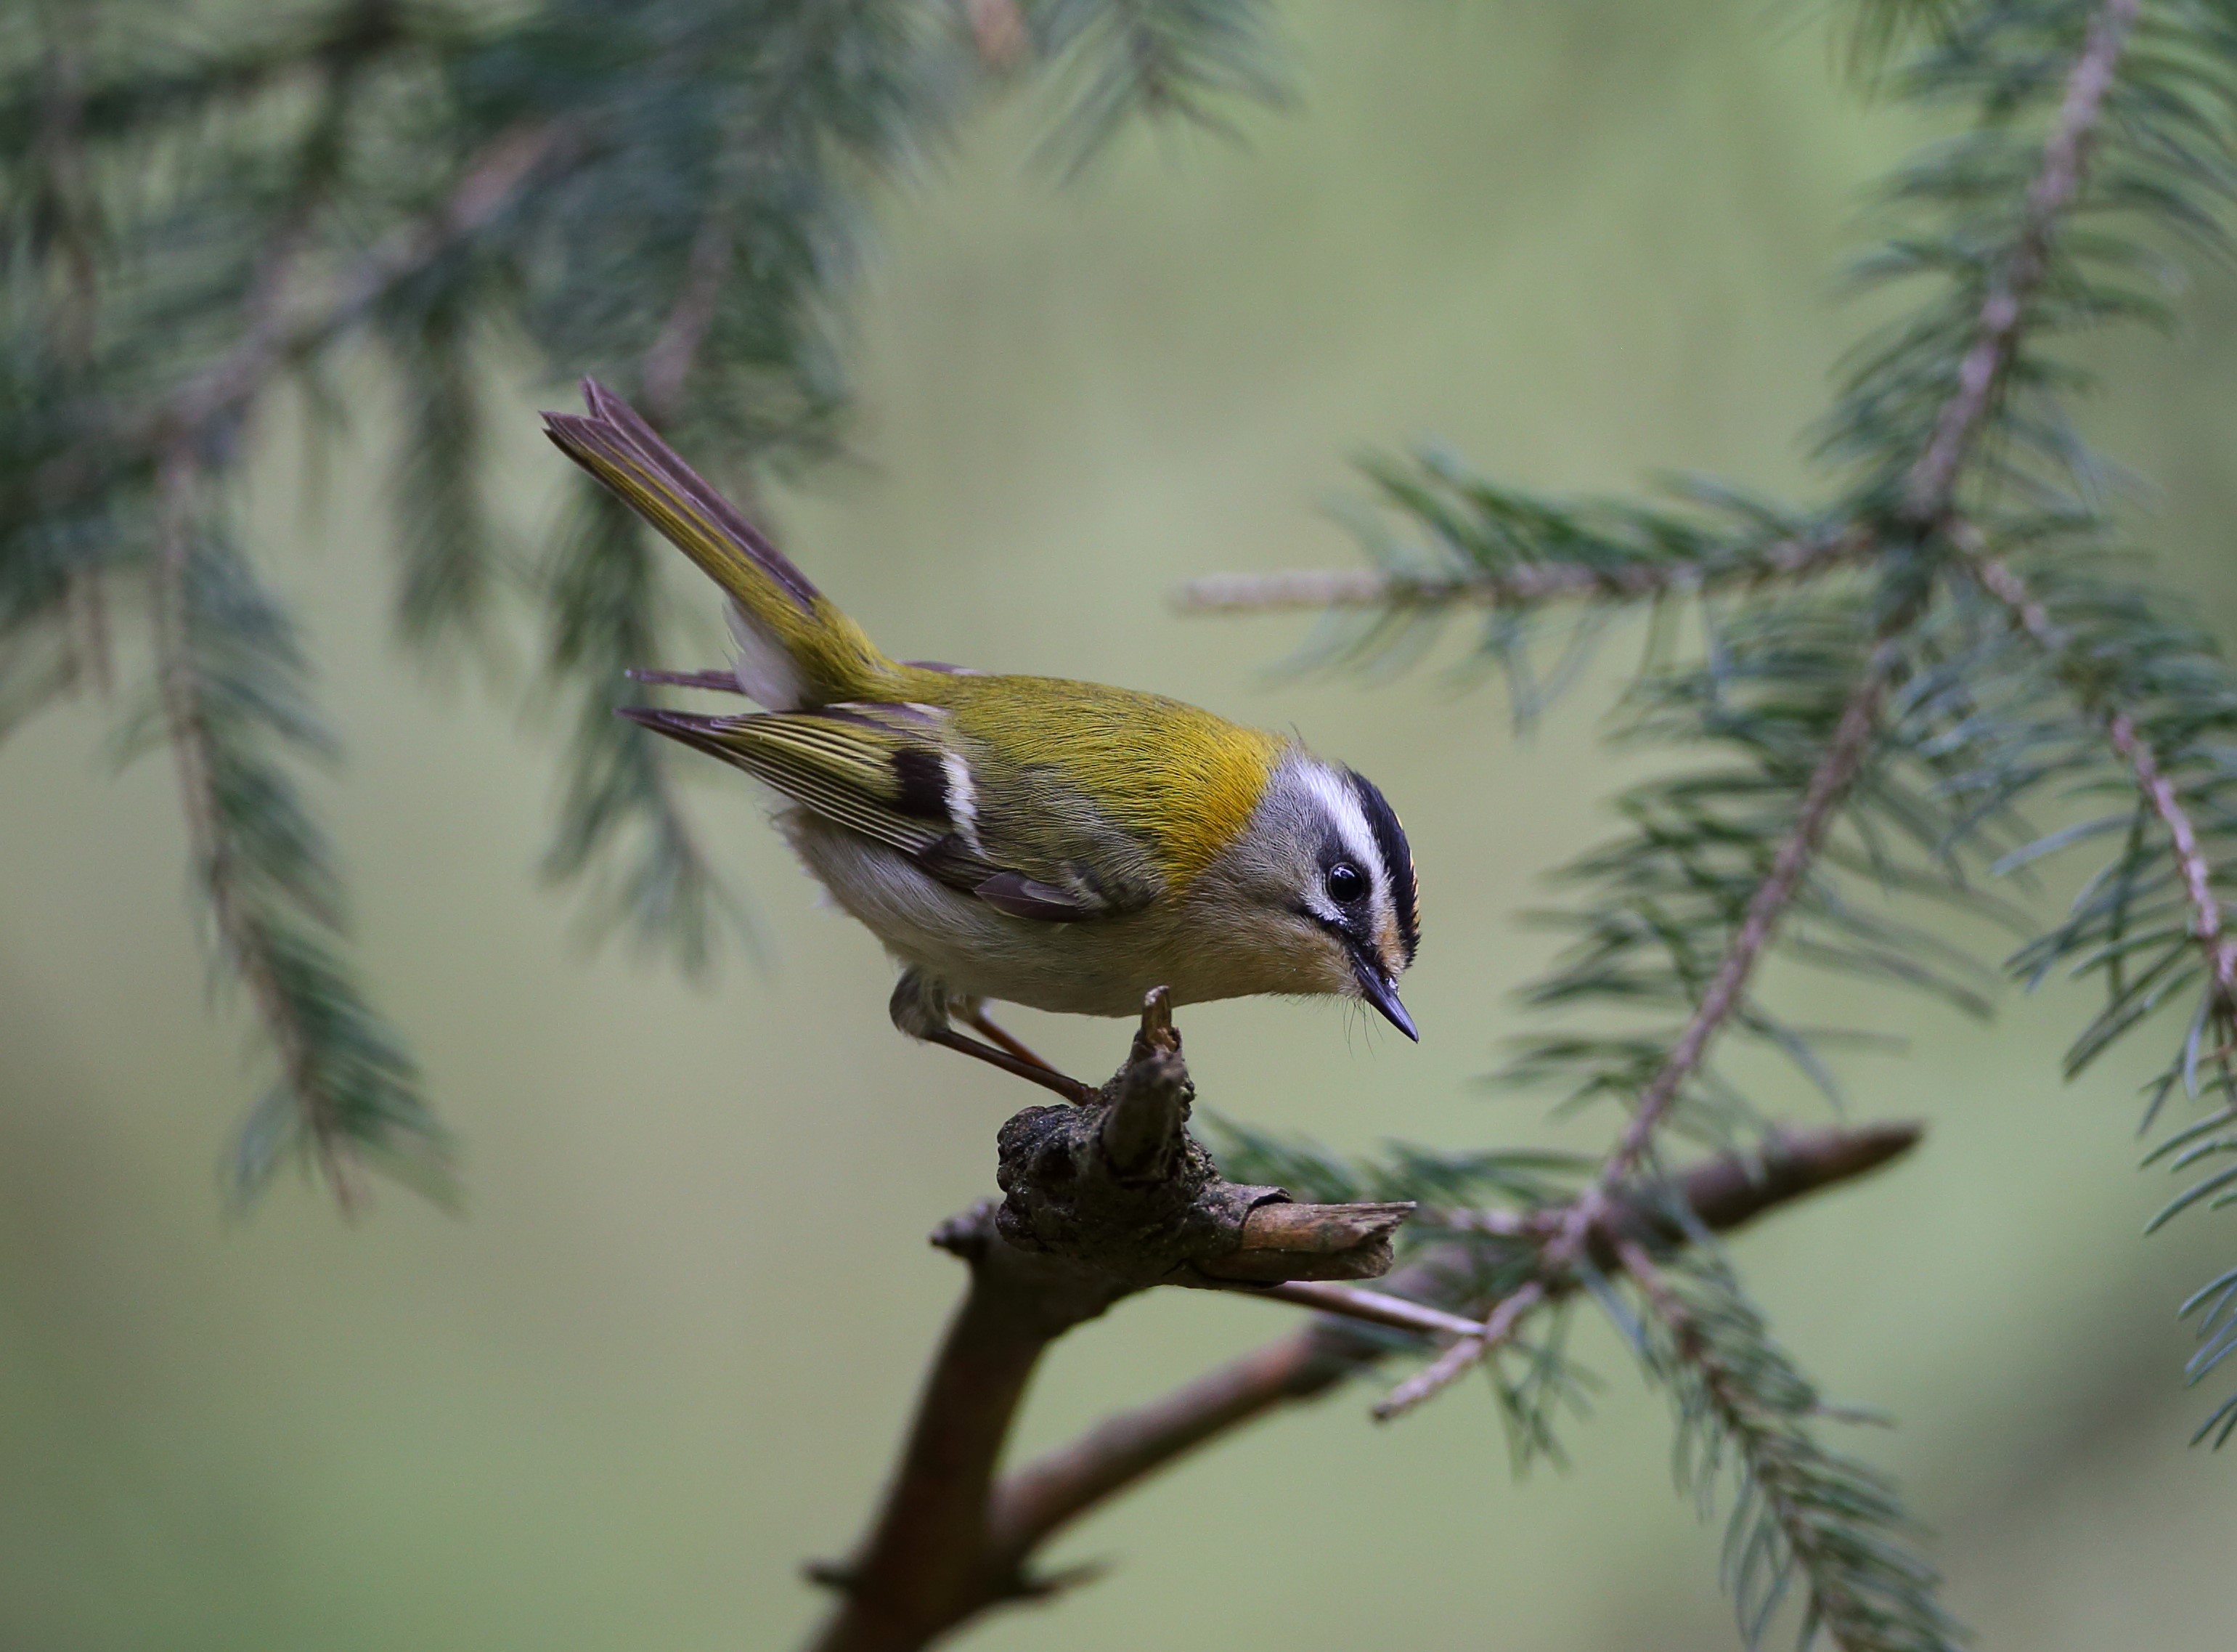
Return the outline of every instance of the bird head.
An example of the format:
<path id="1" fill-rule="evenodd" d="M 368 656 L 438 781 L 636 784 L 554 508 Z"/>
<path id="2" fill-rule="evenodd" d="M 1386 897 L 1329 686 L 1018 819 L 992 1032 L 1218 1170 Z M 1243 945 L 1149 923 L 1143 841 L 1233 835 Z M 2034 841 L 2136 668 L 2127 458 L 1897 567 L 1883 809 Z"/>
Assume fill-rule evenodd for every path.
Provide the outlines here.
<path id="1" fill-rule="evenodd" d="M 1397 816 L 1376 786 L 1356 772 L 1292 748 L 1272 768 L 1264 795 L 1230 856 L 1256 940 L 1287 948 L 1293 973 L 1315 990 L 1353 996 L 1370 1005 L 1410 1040 L 1420 1036 L 1396 992 L 1397 979 L 1414 960 L 1420 934 L 1416 882 L 1408 840 Z"/>

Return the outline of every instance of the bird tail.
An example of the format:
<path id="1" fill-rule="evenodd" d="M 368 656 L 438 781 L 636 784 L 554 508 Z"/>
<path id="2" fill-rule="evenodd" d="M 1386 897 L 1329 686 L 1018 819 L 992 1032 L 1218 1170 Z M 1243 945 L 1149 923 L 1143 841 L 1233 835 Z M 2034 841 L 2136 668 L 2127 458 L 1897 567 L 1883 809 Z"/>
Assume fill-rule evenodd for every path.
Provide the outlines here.
<path id="1" fill-rule="evenodd" d="M 546 433 L 557 446 L 679 548 L 729 595 L 731 629 L 740 648 L 736 677 L 744 693 L 772 710 L 798 710 L 826 704 L 876 697 L 879 687 L 896 669 L 852 620 L 821 593 L 772 543 L 676 454 L 633 408 L 593 379 L 583 380 L 586 414 L 545 413 Z"/>

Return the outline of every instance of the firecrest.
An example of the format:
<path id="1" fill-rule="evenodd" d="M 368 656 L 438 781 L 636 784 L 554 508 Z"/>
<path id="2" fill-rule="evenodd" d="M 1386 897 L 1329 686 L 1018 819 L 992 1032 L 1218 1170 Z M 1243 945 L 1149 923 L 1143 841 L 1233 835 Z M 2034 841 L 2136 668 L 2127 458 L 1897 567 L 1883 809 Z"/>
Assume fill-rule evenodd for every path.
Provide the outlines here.
<path id="1" fill-rule="evenodd" d="M 586 414 L 546 413 L 551 439 L 683 551 L 724 590 L 738 657 L 729 671 L 635 673 L 641 680 L 742 694 L 767 710 L 733 717 L 630 706 L 621 715 L 749 772 L 785 799 L 779 823 L 809 871 L 902 965 L 890 1013 L 903 1033 L 960 1050 L 1077 1099 L 1085 1087 L 1053 1069 L 985 1016 L 983 1001 L 1001 1000 L 1055 1012 L 1130 1016 L 1160 984 L 1178 1004 L 1261 994 L 1349 995 L 1370 1004 L 1411 1040 L 1418 1036 L 1395 986 L 1418 946 L 1417 890 L 1408 840 L 1397 816 L 1372 783 L 1286 740 L 1166 698 L 1095 684 L 891 660 L 622 400 L 586 380 Z"/>

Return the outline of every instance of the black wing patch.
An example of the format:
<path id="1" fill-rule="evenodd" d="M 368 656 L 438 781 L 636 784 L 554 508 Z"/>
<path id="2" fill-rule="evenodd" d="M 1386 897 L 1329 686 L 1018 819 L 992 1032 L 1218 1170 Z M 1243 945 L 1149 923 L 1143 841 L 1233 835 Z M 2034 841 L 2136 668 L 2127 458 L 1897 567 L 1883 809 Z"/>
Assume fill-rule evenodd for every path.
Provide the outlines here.
<path id="1" fill-rule="evenodd" d="M 967 804 L 952 796 L 947 753 L 939 741 L 938 714 L 903 705 L 847 704 L 806 712 L 714 717 L 640 706 L 619 707 L 621 716 L 752 773 L 808 810 L 907 857 L 930 876 L 1015 918 L 1066 923 L 1111 915 L 1114 906 L 1098 889 L 1059 887 L 988 862 L 974 847 Z"/>

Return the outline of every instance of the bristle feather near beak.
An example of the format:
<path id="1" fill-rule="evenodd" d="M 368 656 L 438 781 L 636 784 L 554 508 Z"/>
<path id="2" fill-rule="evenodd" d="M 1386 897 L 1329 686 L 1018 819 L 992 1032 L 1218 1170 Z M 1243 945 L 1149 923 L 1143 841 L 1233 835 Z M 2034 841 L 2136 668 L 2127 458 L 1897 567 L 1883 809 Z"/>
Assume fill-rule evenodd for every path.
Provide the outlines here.
<path id="1" fill-rule="evenodd" d="M 1412 1017 L 1403 1006 L 1388 974 L 1370 957 L 1355 948 L 1351 959 L 1353 972 L 1365 1001 L 1371 1006 L 1410 1041 L 1419 1043 L 1421 1038 Z"/>

